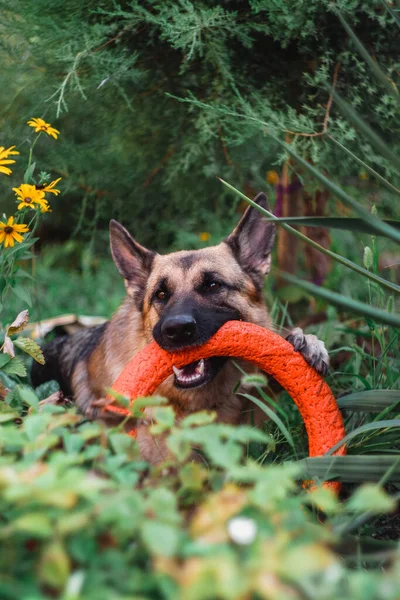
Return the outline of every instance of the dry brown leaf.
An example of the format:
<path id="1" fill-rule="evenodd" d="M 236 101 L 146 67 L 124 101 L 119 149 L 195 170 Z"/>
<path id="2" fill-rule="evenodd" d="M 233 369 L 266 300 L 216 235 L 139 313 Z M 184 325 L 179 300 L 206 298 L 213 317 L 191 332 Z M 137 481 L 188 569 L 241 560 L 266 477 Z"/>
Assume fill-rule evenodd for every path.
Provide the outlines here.
<path id="1" fill-rule="evenodd" d="M 28 310 L 23 310 L 25 311 L 20 312 L 13 322 L 9 326 L 6 332 L 8 336 L 14 335 L 23 331 L 27 325 L 29 320 L 29 315 Z"/>
<path id="2" fill-rule="evenodd" d="M 13 343 L 9 336 L 6 334 L 5 336 L 4 343 L 2 347 L 3 352 L 9 354 L 13 359 L 15 356 L 15 352 Z"/>

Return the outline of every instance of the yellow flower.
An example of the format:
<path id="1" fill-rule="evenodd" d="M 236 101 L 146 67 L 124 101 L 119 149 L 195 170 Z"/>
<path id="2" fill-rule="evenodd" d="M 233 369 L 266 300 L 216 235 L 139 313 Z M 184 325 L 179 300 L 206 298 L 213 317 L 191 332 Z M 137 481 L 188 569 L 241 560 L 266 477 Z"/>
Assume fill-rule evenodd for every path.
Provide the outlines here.
<path id="1" fill-rule="evenodd" d="M 6 149 L 2 146 L 0 146 L 0 173 L 3 173 L 9 176 L 12 172 L 10 168 L 2 166 L 2 165 L 11 164 L 15 163 L 15 160 L 5 160 L 8 159 L 9 155 L 18 155 L 19 153 L 18 151 L 12 150 L 16 147 L 15 146 L 9 147 L 11 148 Z"/>
<path id="2" fill-rule="evenodd" d="M 44 204 L 41 208 L 41 213 L 45 213 L 52 212 L 52 209 L 51 209 L 49 204 L 46 200 Z"/>
<path id="3" fill-rule="evenodd" d="M 210 233 L 206 232 L 201 232 L 200 234 L 199 232 L 199 237 L 200 241 L 205 242 L 207 242 L 210 238 L 211 237 Z"/>
<path id="4" fill-rule="evenodd" d="M 360 180 L 367 180 L 369 179 L 369 175 L 367 171 L 360 171 L 358 175 Z"/>
<path id="5" fill-rule="evenodd" d="M 270 170 L 267 173 L 266 179 L 268 183 L 272 185 L 276 185 L 279 183 L 280 179 L 279 175 L 276 171 Z"/>
<path id="6" fill-rule="evenodd" d="M 40 118 L 32 118 L 31 120 L 27 122 L 27 124 L 35 129 L 35 132 L 44 132 L 50 136 L 54 137 L 56 140 L 60 132 L 56 129 L 51 126 L 51 125 Z"/>
<path id="7" fill-rule="evenodd" d="M 20 202 L 17 208 L 19 210 L 26 207 L 35 209 L 37 204 L 42 208 L 46 202 L 44 191 L 35 189 L 37 188 L 33 185 L 27 184 L 22 184 L 17 188 L 12 188 L 15 192 Z"/>
<path id="8" fill-rule="evenodd" d="M 55 185 L 62 179 L 60 178 L 57 179 L 48 184 L 42 184 L 35 186 L 37 190 L 40 190 L 46 193 L 52 193 L 56 195 L 60 194 L 60 190 L 55 189 Z"/>
<path id="9" fill-rule="evenodd" d="M 10 216 L 6 224 L 0 220 L 0 244 L 4 243 L 5 248 L 14 246 L 14 239 L 17 243 L 21 243 L 23 241 L 23 237 L 20 233 L 25 233 L 29 231 L 27 225 L 23 224 L 14 224 L 14 216 Z"/>

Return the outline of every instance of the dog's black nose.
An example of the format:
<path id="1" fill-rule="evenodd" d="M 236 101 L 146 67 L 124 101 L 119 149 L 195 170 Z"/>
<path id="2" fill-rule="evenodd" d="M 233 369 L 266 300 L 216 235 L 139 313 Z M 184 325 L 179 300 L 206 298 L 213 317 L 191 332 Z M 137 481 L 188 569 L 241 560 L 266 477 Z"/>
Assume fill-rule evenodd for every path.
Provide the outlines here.
<path id="1" fill-rule="evenodd" d="M 166 318 L 161 327 L 162 334 L 171 342 L 179 344 L 184 344 L 191 341 L 196 331 L 196 321 L 192 315 L 181 315 L 171 316 Z"/>

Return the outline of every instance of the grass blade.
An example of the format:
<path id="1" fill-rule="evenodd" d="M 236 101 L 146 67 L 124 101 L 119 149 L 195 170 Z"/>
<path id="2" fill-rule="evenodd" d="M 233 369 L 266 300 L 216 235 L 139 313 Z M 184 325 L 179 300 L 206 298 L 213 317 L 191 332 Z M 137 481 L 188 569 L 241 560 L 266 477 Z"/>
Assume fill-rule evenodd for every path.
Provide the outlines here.
<path id="1" fill-rule="evenodd" d="M 337 262 L 338 262 L 387 289 L 393 292 L 400 293 L 400 288 L 398 285 L 386 280 L 379 276 L 372 273 L 366 269 L 347 259 L 325 248 L 310 238 L 283 222 L 279 222 L 279 219 L 269 211 L 262 208 L 244 194 L 222 179 L 218 177 L 219 180 L 227 187 L 249 203 L 252 206 L 275 222 L 276 220 L 283 228 L 329 257 Z"/>
<path id="2" fill-rule="evenodd" d="M 338 479 L 344 482 L 358 483 L 373 482 L 378 483 L 387 474 L 386 483 L 400 483 L 400 456 L 385 455 L 379 456 L 363 456 L 354 455 L 352 456 L 327 456 L 302 459 L 296 463 L 304 469 L 304 474 L 305 478 L 313 479 L 317 478 L 321 480 L 332 479 Z"/>
<path id="3" fill-rule="evenodd" d="M 244 397 L 252 402 L 258 406 L 268 417 L 271 420 L 275 423 L 287 441 L 294 450 L 295 448 L 294 442 L 291 434 L 283 422 L 277 414 L 267 405 L 257 398 L 249 394 L 242 393 L 237 394 Z"/>
<path id="4" fill-rule="evenodd" d="M 376 171 L 371 167 L 363 161 L 352 152 L 344 146 L 332 136 L 328 134 L 328 138 L 338 146 L 342 150 L 350 156 L 364 168 L 377 180 L 385 187 L 390 191 L 400 195 L 400 190 L 394 186 Z"/>
<path id="5" fill-rule="evenodd" d="M 336 12 L 341 22 L 347 33 L 352 40 L 359 53 L 368 65 L 376 78 L 386 89 L 390 95 L 396 98 L 397 101 L 400 101 L 400 96 L 396 87 L 392 84 L 390 82 L 388 78 L 372 58 L 360 40 L 349 25 L 340 12 Z"/>
<path id="6" fill-rule="evenodd" d="M 356 392 L 342 397 L 336 400 L 340 409 L 345 410 L 358 411 L 363 412 L 378 413 L 385 409 L 392 407 L 395 408 L 396 404 L 400 403 L 400 390 L 368 390 L 360 392 Z"/>
<path id="7" fill-rule="evenodd" d="M 348 298 L 340 294 L 313 284 L 310 282 L 302 280 L 285 272 L 279 271 L 279 275 L 284 279 L 303 288 L 314 296 L 318 296 L 332 303 L 348 310 L 370 318 L 378 322 L 384 323 L 396 327 L 400 327 L 400 316 L 372 306 L 368 304 Z"/>
<path id="8" fill-rule="evenodd" d="M 374 147 L 399 171 L 400 169 L 400 159 L 389 149 L 387 145 L 377 133 L 360 117 L 358 115 L 353 107 L 339 95 L 336 91 L 332 90 L 331 92 L 336 103 L 337 103 L 343 114 L 345 114 L 355 127 L 361 131 L 369 140 Z"/>
<path id="9" fill-rule="evenodd" d="M 361 426 L 355 429 L 349 433 L 340 441 L 331 448 L 325 455 L 331 455 L 342 446 L 347 443 L 352 439 L 362 433 L 369 431 L 380 429 L 386 429 L 394 427 L 396 428 L 400 427 L 400 419 L 392 419 L 386 420 L 372 422 Z"/>
<path id="10" fill-rule="evenodd" d="M 332 229 L 346 230 L 348 231 L 372 234 L 376 234 L 375 230 L 367 223 L 362 219 L 358 218 L 336 217 L 285 217 L 273 219 L 265 219 L 270 221 L 274 220 L 280 223 L 286 223 L 297 226 L 318 227 L 324 227 Z M 393 227 L 400 229 L 400 221 L 392 220 L 385 220 L 384 222 Z"/>
<path id="11" fill-rule="evenodd" d="M 339 186 L 334 183 L 294 151 L 292 147 L 271 134 L 269 134 L 276 142 L 285 148 L 290 155 L 316 178 L 322 185 L 328 189 L 346 205 L 351 207 L 362 219 L 369 223 L 376 233 L 382 233 L 400 244 L 400 232 L 385 223 L 377 217 L 373 215 L 357 201 L 350 196 Z"/>

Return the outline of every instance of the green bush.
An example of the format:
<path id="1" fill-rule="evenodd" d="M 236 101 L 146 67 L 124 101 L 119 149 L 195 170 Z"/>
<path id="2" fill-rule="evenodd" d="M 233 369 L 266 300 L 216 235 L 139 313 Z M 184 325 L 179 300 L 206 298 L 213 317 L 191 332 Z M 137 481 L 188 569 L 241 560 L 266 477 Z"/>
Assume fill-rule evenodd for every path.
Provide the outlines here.
<path id="1" fill-rule="evenodd" d="M 286 155 L 272 139 L 266 139 L 257 122 L 238 120 L 235 115 L 238 111 L 275 127 L 279 132 L 314 133 L 322 132 L 329 92 L 337 65 L 341 64 L 336 88 L 370 123 L 385 133 L 386 142 L 398 149 L 398 129 L 395 99 L 374 80 L 361 57 L 354 52 L 353 41 L 346 35 L 335 11 L 341 10 L 393 83 L 399 70 L 396 22 L 381 0 L 342 0 L 333 4 L 327 0 L 273 2 L 269 0 L 192 2 L 188 0 L 164 2 L 65 0 L 17 0 L 2 13 L 1 34 L 2 84 L 0 92 L 1 122 L 4 138 L 18 138 L 22 120 L 41 114 L 61 129 L 63 143 L 55 154 L 37 150 L 46 170 L 63 177 L 64 195 L 45 233 L 50 240 L 66 227 L 83 239 L 97 237 L 96 253 L 104 248 L 98 236 L 111 216 L 121 220 L 146 244 L 163 250 L 177 244 L 181 230 L 195 234 L 209 230 L 213 223 L 225 221 L 224 234 L 233 223 L 234 202 L 214 179 L 216 175 L 256 191 L 264 188 L 267 171 L 282 163 Z M 293 136 L 294 149 L 334 176 L 356 177 L 363 170 L 324 136 Z M 394 171 L 333 105 L 330 112 L 329 131 L 332 136 L 386 175 Z M 180 103 L 177 99 L 195 99 L 216 109 L 207 111 Z M 390 217 L 390 200 L 385 203 Z"/>
<path id="2" fill-rule="evenodd" d="M 5 600 L 59 598 L 65 600 L 124 600 L 130 598 L 158 598 L 190 600 L 250 598 L 283 599 L 364 599 L 395 600 L 400 592 L 399 566 L 394 546 L 371 539 L 366 552 L 358 539 L 340 534 L 367 512 L 374 514 L 393 510 L 395 501 L 376 486 L 363 485 L 348 502 L 339 503 L 332 493 L 321 488 L 306 493 L 296 482 L 302 475 L 296 464 L 264 467 L 246 457 L 246 444 L 252 441 L 262 444 L 268 454 L 271 450 L 271 439 L 263 433 L 246 427 L 236 428 L 212 423 L 212 415 L 199 413 L 195 419 L 190 417 L 177 426 L 170 407 L 155 408 L 154 434 L 167 434 L 172 461 L 157 468 L 151 467 L 139 459 L 135 441 L 118 430 L 106 430 L 99 424 L 82 421 L 73 411 L 52 405 L 39 406 L 37 396 L 28 388 L 20 386 L 8 405 L 2 403 L 0 415 L 0 502 L 2 518 L 0 533 L 5 548 L 0 557 L 0 597 Z M 205 462 L 183 463 L 190 443 L 202 450 Z M 364 571 L 367 565 L 379 565 L 391 558 L 393 562 L 389 570 Z M 344 559 L 337 554 L 339 549 L 345 552 Z M 327 514 L 322 521 L 320 510 Z"/>

